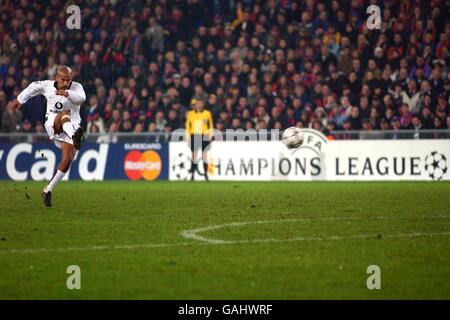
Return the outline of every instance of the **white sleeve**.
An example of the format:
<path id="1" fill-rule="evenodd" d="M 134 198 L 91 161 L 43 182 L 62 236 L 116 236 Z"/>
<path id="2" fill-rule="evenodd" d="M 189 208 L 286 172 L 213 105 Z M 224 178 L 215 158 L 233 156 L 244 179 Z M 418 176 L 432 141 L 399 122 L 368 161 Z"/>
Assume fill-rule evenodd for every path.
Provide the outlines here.
<path id="1" fill-rule="evenodd" d="M 28 85 L 28 87 L 23 90 L 17 97 L 18 103 L 23 104 L 33 97 L 44 93 L 44 82 L 42 81 L 35 81 Z"/>
<path id="2" fill-rule="evenodd" d="M 86 95 L 83 88 L 81 84 L 80 85 L 76 85 L 73 89 L 66 90 L 68 94 L 68 99 L 73 103 L 77 105 L 81 105 L 86 99 Z"/>
<path id="3" fill-rule="evenodd" d="M 77 105 L 71 111 L 70 115 L 73 121 L 78 122 L 80 125 L 81 123 L 80 107 L 81 106 Z"/>

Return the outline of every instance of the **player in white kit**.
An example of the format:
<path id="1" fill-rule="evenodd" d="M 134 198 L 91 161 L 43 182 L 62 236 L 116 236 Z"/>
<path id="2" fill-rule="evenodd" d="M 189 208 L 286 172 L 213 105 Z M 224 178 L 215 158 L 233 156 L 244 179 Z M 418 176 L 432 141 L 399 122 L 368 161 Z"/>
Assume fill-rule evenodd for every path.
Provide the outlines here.
<path id="1" fill-rule="evenodd" d="M 66 66 L 59 66 L 54 80 L 37 81 L 33 82 L 25 89 L 21 92 L 13 102 L 14 107 L 18 109 L 24 103 L 32 97 L 39 95 L 44 95 L 47 100 L 46 120 L 44 125 L 49 136 L 62 151 L 62 158 L 54 175 L 42 192 L 43 202 L 45 206 L 50 207 L 51 203 L 52 191 L 57 182 L 61 180 L 69 169 L 76 153 L 80 148 L 83 137 L 83 130 L 81 127 L 80 106 L 85 101 L 86 97 L 83 87 L 80 83 L 72 81 L 72 70 Z"/>

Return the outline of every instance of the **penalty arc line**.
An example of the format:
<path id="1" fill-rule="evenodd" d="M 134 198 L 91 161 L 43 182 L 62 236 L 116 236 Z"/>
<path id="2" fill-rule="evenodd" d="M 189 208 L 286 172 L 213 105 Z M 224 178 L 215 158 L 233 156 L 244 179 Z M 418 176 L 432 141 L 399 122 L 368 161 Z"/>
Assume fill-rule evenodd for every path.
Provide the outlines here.
<path id="1" fill-rule="evenodd" d="M 379 236 L 367 235 L 340 236 L 320 237 L 302 237 L 286 239 L 262 239 L 240 240 L 226 240 L 209 238 L 199 235 L 199 233 L 203 232 L 216 230 L 229 227 L 236 227 L 254 224 L 283 223 L 289 222 L 310 221 L 343 221 L 366 220 L 395 220 L 412 219 L 410 218 L 383 216 L 376 216 L 367 218 L 347 216 L 348 217 L 330 217 L 316 218 L 310 217 L 287 219 L 265 220 L 226 223 L 221 225 L 216 225 L 188 230 L 183 231 L 179 234 L 184 238 L 204 242 L 211 244 L 225 244 L 248 243 L 273 242 L 311 241 L 317 240 L 321 241 L 326 240 L 361 239 L 368 238 L 375 238 Z M 436 216 L 428 216 L 418 217 L 415 219 L 446 219 L 450 218 L 450 215 L 438 215 Z M 409 234 L 397 234 L 407 238 L 407 235 L 424 236 L 433 234 L 431 233 L 413 233 Z M 434 235 L 446 235 L 450 233 L 443 232 L 445 233 L 434 233 Z M 395 234 L 389 237 L 395 237 Z"/>
<path id="2" fill-rule="evenodd" d="M 170 247 L 185 246 L 199 244 L 206 244 L 204 243 L 200 243 L 189 241 L 191 242 L 167 243 L 160 243 L 133 245 L 117 245 L 111 246 L 103 245 L 99 246 L 81 247 L 54 248 L 47 248 L 25 249 L 20 249 L 0 250 L 0 254 L 15 253 L 28 253 L 51 252 L 60 252 L 83 251 L 96 251 L 105 250 L 136 249 L 155 248 L 166 247 Z"/>
<path id="3" fill-rule="evenodd" d="M 139 245 L 128 245 L 106 246 L 79 247 L 57 248 L 18 249 L 5 250 L 1 250 L 0 254 L 17 253 L 33 253 L 56 252 L 90 251 L 111 250 L 127 250 L 153 248 L 176 247 L 206 245 L 221 245 L 244 244 L 271 243 L 283 243 L 307 241 L 330 241 L 347 240 L 370 239 L 378 239 L 379 235 L 362 235 L 344 236 L 314 237 L 300 237 L 284 239 L 261 239 L 239 240 L 229 240 L 207 239 L 206 240 L 175 243 L 145 244 Z M 385 235 L 380 239 L 389 239 L 412 238 L 446 236 L 450 236 L 450 232 L 444 232 L 440 233 L 403 233 L 391 235 Z"/>
<path id="4" fill-rule="evenodd" d="M 337 218 L 329 217 L 327 218 L 305 218 L 289 219 L 267 220 L 240 222 L 236 222 L 182 231 L 180 235 L 185 238 L 196 241 L 172 243 L 157 243 L 130 245 L 116 245 L 110 246 L 104 245 L 85 247 L 47 248 L 20 249 L 0 250 L 0 254 L 17 253 L 63 252 L 80 251 L 120 250 L 126 250 L 152 248 L 177 247 L 197 245 L 207 245 L 246 244 L 269 243 L 282 243 L 306 241 L 326 241 L 347 240 L 370 239 L 379 239 L 379 235 L 370 235 L 366 234 L 343 236 L 313 237 L 297 237 L 285 239 L 275 239 L 271 238 L 263 239 L 233 240 L 225 240 L 202 237 L 197 233 L 208 231 L 215 230 L 227 227 L 234 227 L 252 224 L 283 223 L 288 222 L 296 222 L 305 220 L 338 221 L 363 220 L 363 218 L 353 217 L 341 217 Z M 401 233 L 389 235 L 383 235 L 381 239 L 415 238 L 422 237 L 450 236 L 450 232 L 422 233 L 417 232 L 413 233 Z M 369 217 L 370 220 L 398 220 L 403 218 L 399 217 L 395 218 L 385 216 Z M 423 217 L 423 219 L 448 219 L 450 216 L 443 215 L 441 216 L 433 216 Z"/>

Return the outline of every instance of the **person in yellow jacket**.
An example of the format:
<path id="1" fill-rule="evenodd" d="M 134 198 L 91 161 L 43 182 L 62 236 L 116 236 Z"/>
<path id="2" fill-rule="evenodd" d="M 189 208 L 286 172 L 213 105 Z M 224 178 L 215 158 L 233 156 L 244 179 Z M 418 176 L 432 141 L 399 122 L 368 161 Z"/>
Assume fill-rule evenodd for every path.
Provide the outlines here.
<path id="1" fill-rule="evenodd" d="M 206 159 L 206 149 L 209 145 L 211 140 L 211 133 L 213 129 L 213 119 L 210 111 L 204 109 L 204 101 L 200 99 L 193 99 L 190 104 L 194 105 L 193 109 L 187 113 L 186 120 L 186 133 L 188 142 L 192 153 L 191 164 L 191 174 L 192 172 L 191 180 L 194 180 L 194 175 L 197 170 L 196 155 L 197 150 L 201 149 L 202 152 L 203 166 L 205 174 L 205 180 L 208 180 L 208 167 Z"/>

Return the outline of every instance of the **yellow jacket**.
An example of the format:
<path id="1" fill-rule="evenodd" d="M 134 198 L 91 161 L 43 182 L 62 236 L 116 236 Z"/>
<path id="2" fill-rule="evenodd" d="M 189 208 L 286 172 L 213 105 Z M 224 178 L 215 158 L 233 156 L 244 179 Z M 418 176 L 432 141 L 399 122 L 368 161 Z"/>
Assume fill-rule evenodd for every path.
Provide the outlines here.
<path id="1" fill-rule="evenodd" d="M 198 112 L 194 110 L 192 110 L 187 113 L 186 122 L 186 132 L 188 137 L 194 134 L 199 134 L 203 135 L 204 134 L 212 131 L 213 127 L 213 121 L 212 117 L 211 112 L 207 110 L 203 110 L 202 112 Z"/>

